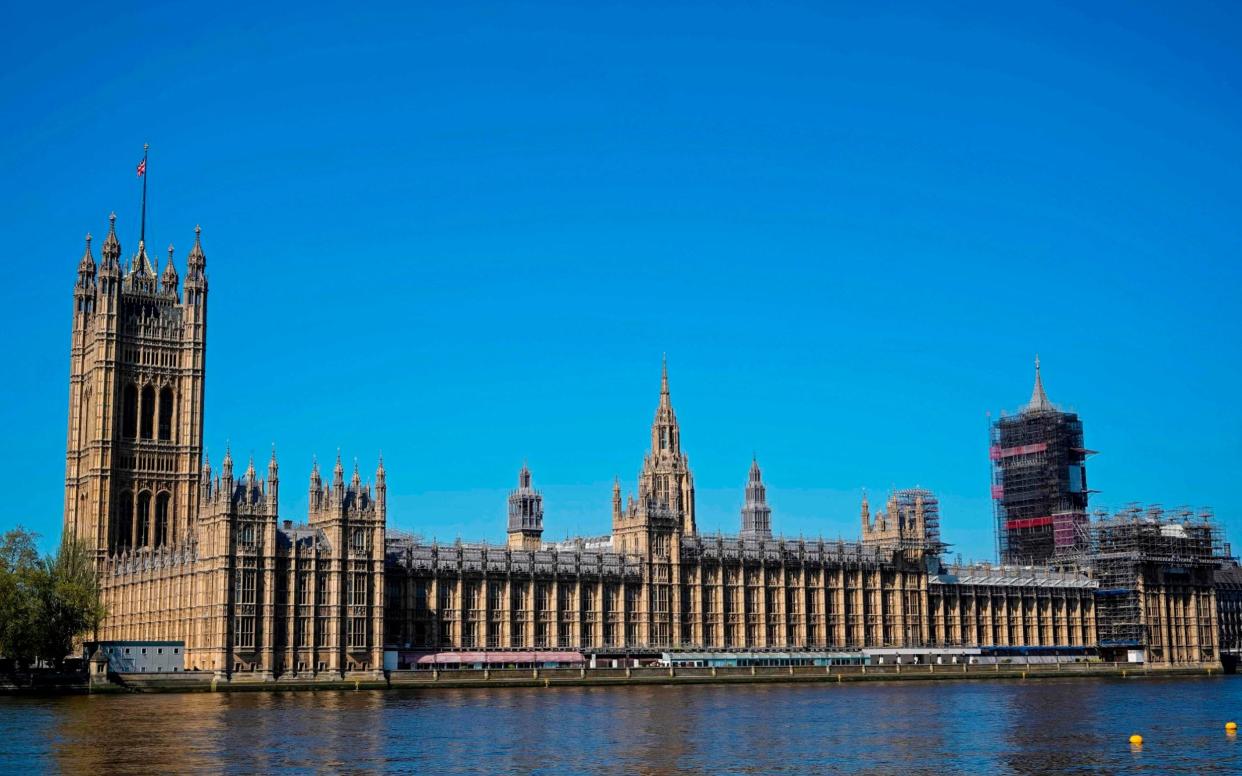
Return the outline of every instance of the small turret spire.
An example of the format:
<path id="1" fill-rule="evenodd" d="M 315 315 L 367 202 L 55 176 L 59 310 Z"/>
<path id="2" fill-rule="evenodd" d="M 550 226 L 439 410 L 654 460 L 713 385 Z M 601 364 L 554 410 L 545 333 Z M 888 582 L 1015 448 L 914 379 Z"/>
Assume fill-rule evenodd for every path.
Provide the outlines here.
<path id="1" fill-rule="evenodd" d="M 109 217 L 110 224 L 108 233 L 106 236 L 102 251 L 103 263 L 105 268 L 114 269 L 119 269 L 118 261 L 121 254 L 121 247 L 116 232 L 115 226 L 116 220 L 116 215 L 114 211 Z"/>
<path id="2" fill-rule="evenodd" d="M 188 276 L 201 277 L 202 273 L 205 268 L 205 255 L 201 243 L 201 226 L 196 225 L 195 230 L 195 241 L 188 255 Z"/>
<path id="3" fill-rule="evenodd" d="M 78 273 L 77 289 L 81 292 L 88 292 L 94 285 L 96 270 L 96 264 L 93 255 L 91 246 L 92 238 L 91 234 L 87 233 L 85 237 L 85 245 L 84 252 L 79 264 Z"/>

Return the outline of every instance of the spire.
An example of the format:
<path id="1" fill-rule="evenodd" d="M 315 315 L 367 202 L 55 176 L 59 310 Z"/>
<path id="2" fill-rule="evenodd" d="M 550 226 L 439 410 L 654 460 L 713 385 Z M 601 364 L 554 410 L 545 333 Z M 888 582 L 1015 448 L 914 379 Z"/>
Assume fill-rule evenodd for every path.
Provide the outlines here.
<path id="1" fill-rule="evenodd" d="M 84 253 L 80 262 L 79 269 L 84 270 L 89 269 L 93 275 L 96 266 L 91 247 L 92 241 L 92 235 L 88 232 L 85 237 L 85 244 Z"/>
<path id="2" fill-rule="evenodd" d="M 525 460 L 519 472 L 519 488 L 525 490 L 530 489 L 531 485 L 531 473 Z"/>
<path id="3" fill-rule="evenodd" d="M 333 485 L 334 491 L 343 491 L 344 487 L 343 467 L 341 462 L 340 451 L 338 448 L 335 464 L 333 471 Z"/>
<path id="4" fill-rule="evenodd" d="M 383 456 L 381 451 L 378 458 L 378 464 L 376 472 L 376 479 L 377 483 L 382 483 L 386 477 L 386 470 L 384 466 Z"/>
<path id="5" fill-rule="evenodd" d="M 251 454 L 249 458 L 248 465 L 245 475 L 247 480 L 252 483 L 256 480 L 256 470 L 255 470 L 253 454 Z"/>
<path id="6" fill-rule="evenodd" d="M 121 252 L 121 247 L 118 239 L 116 233 L 115 225 L 116 221 L 116 215 L 114 211 L 109 217 L 110 226 L 102 249 L 103 265 L 105 269 L 119 269 L 118 263 Z"/>
<path id="7" fill-rule="evenodd" d="M 268 469 L 269 477 L 275 477 L 278 472 L 278 466 L 276 446 L 274 442 L 272 446 L 270 459 L 268 465 Z"/>
<path id="8" fill-rule="evenodd" d="M 1043 386 L 1040 370 L 1040 360 L 1038 355 L 1035 356 L 1035 381 L 1030 401 L 1024 411 L 1031 412 L 1045 411 L 1054 409 L 1053 405 L 1049 402 Z"/>
<path id="9" fill-rule="evenodd" d="M 869 531 L 871 523 L 868 497 L 865 488 L 862 495 L 861 510 L 861 519 L 864 532 Z"/>
<path id="10" fill-rule="evenodd" d="M 168 247 L 168 260 L 163 272 L 161 282 L 161 288 L 165 293 L 169 292 L 176 293 L 179 281 L 179 277 L 174 265 L 174 246 L 170 243 Z"/>
<path id="11" fill-rule="evenodd" d="M 76 293 L 80 296 L 89 296 L 95 284 L 96 265 L 91 248 L 92 237 L 90 233 L 86 233 L 84 253 L 80 261 L 77 274 Z M 84 311 L 90 308 L 83 302 L 78 302 L 78 311 Z"/>
<path id="12" fill-rule="evenodd" d="M 743 536 L 751 538 L 771 538 L 771 509 L 766 502 L 766 489 L 761 478 L 761 472 L 756 459 L 752 459 L 752 463 L 748 475 L 748 480 L 745 490 L 745 499 L 741 514 L 742 522 L 741 531 Z"/>
<path id="13" fill-rule="evenodd" d="M 221 472 L 223 477 L 230 479 L 232 478 L 233 460 L 231 454 L 231 448 L 230 444 L 226 442 L 226 452 L 222 464 Z"/>
<path id="14" fill-rule="evenodd" d="M 188 255 L 188 274 L 196 276 L 200 275 L 205 268 L 205 255 L 201 243 L 201 226 L 196 225 L 195 230 L 195 241 Z"/>
<path id="15" fill-rule="evenodd" d="M 668 380 L 667 357 L 662 358 L 661 387 L 660 398 L 652 428 L 652 452 L 657 455 L 666 451 L 674 455 L 678 454 L 680 450 L 679 441 L 679 430 L 675 414 L 671 404 Z"/>
<path id="16" fill-rule="evenodd" d="M 358 459 L 355 456 L 353 471 L 351 479 L 351 488 L 355 491 L 360 490 L 361 482 Z"/>
<path id="17" fill-rule="evenodd" d="M 614 480 L 612 495 L 612 514 L 614 525 L 622 518 L 622 499 L 621 488 L 619 480 L 619 475 Z"/>
<path id="18" fill-rule="evenodd" d="M 662 358 L 661 392 L 660 407 L 671 407 L 668 377 L 667 354 L 665 353 Z"/>

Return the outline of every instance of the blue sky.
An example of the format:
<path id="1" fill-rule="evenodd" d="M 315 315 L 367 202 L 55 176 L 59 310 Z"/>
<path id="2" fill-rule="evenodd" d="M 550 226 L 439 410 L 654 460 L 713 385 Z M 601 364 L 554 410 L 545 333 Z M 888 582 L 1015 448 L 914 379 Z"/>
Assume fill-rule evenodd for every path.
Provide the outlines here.
<path id="1" fill-rule="evenodd" d="M 283 516 L 302 519 L 311 455 L 358 457 L 368 477 L 382 448 L 390 475 L 391 525 L 430 536 L 502 539 L 505 494 L 525 458 L 545 496 L 547 537 L 607 532 L 612 476 L 632 490 L 656 404 L 661 353 L 668 352 L 674 401 L 697 482 L 701 530 L 735 530 L 751 451 L 762 463 L 779 532 L 856 536 L 859 494 L 919 484 L 941 494 L 945 537 L 967 558 L 993 555 L 986 416 L 1027 400 L 1037 351 L 1051 399 L 1083 415 L 1096 504 L 1213 505 L 1237 541 L 1242 408 L 1237 402 L 1242 181 L 1242 8 L 1184 3 L 1160 11 L 1100 3 L 1000 11 L 996 4 L 872 8 L 872 4 L 520 4 L 433 6 L 360 4 L 330 12 L 268 3 L 234 9 L 179 2 L 154 8 L 112 4 L 71 9 L 25 4 L 8 9 L 1 73 L 0 218 L 11 279 L 0 286 L 4 326 L 0 528 L 23 522 L 54 538 L 61 528 L 71 288 L 86 231 L 102 236 L 114 209 L 126 257 L 137 246 L 141 144 L 151 142 L 149 242 L 175 245 L 179 270 L 201 222 L 211 284 L 206 443 L 216 465 L 228 439 L 237 458 L 280 448 Z"/>

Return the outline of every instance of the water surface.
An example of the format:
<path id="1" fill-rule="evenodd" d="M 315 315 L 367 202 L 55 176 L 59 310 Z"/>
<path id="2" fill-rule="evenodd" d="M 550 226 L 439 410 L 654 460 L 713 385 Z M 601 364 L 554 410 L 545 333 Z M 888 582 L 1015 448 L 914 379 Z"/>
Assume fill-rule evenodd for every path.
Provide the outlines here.
<path id="1" fill-rule="evenodd" d="M 1223 731 L 1226 720 L 1242 720 L 1242 676 L 1210 679 L 884 682 L 831 685 L 780 685 L 138 695 L 35 698 L 0 697 L 0 772 L 143 773 L 359 772 L 599 774 L 798 774 L 811 772 L 888 774 L 1079 773 L 1242 773 L 1242 748 Z M 1136 751 L 1126 741 L 1133 731 L 1143 734 L 1146 743 Z"/>

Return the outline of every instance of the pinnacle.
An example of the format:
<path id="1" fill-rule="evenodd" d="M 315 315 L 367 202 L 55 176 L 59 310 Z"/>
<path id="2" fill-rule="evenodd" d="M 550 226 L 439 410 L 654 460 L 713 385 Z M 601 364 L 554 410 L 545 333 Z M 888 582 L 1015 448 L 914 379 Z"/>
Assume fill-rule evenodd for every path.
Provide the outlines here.
<path id="1" fill-rule="evenodd" d="M 1040 368 L 1040 360 L 1038 355 L 1035 356 L 1035 381 L 1030 401 L 1025 409 L 1031 412 L 1041 411 L 1053 409 L 1053 405 L 1049 401 L 1042 383 Z"/>

